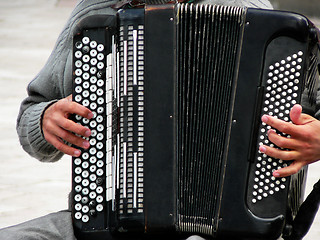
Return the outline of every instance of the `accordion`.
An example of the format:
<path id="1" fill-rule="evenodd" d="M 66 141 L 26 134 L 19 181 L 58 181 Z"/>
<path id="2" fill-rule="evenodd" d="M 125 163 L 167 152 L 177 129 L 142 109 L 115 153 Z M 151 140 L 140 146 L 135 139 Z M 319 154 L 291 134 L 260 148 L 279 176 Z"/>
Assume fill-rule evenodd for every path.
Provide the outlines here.
<path id="1" fill-rule="evenodd" d="M 73 157 L 72 168 L 72 217 L 77 239 L 105 239 L 108 234 L 143 236 L 173 235 L 182 236 L 194 234 L 210 237 L 238 237 L 258 239 L 274 239 L 283 234 L 290 234 L 290 226 L 302 201 L 306 176 L 306 168 L 291 177 L 274 178 L 271 172 L 290 163 L 277 159 L 270 158 L 258 150 L 260 144 L 273 145 L 268 141 L 267 132 L 270 127 L 260 121 L 262 114 L 269 114 L 290 122 L 289 111 L 294 104 L 300 103 L 311 115 L 313 111 L 319 77 L 318 68 L 318 41 L 316 28 L 304 16 L 286 12 L 225 6 L 186 4 L 145 5 L 139 8 L 126 8 L 118 11 L 113 24 L 82 28 L 74 35 L 73 50 L 73 100 L 87 107 L 95 114 L 91 121 L 75 115 L 73 120 L 91 129 L 90 148 L 82 151 L 81 157 Z"/>

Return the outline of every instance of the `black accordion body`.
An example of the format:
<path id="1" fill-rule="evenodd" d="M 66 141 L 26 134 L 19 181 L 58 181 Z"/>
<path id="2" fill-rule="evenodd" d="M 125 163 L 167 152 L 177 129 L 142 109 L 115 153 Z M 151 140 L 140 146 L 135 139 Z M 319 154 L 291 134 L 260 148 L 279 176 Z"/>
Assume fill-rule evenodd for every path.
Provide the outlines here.
<path id="1" fill-rule="evenodd" d="M 289 234 L 290 225 L 302 201 L 306 174 L 306 168 L 293 176 L 279 179 L 272 176 L 272 171 L 286 166 L 288 162 L 268 157 L 258 151 L 260 144 L 270 145 L 267 136 L 268 127 L 260 122 L 261 115 L 268 114 L 289 121 L 289 111 L 294 104 L 299 103 L 311 113 L 315 110 L 313 104 L 318 86 L 317 34 L 314 26 L 304 17 L 296 14 L 284 12 L 221 6 L 184 4 L 165 4 L 118 10 L 116 25 L 81 29 L 74 37 L 73 66 L 73 100 L 93 110 L 94 118 L 90 120 L 75 116 L 75 121 L 91 129 L 90 148 L 82 151 L 82 156 L 73 159 L 72 193 L 72 215 L 78 239 L 104 239 L 106 234 L 171 235 L 189 235 L 194 234 L 215 237 L 231 237 L 261 239 L 275 239 L 283 233 Z"/>

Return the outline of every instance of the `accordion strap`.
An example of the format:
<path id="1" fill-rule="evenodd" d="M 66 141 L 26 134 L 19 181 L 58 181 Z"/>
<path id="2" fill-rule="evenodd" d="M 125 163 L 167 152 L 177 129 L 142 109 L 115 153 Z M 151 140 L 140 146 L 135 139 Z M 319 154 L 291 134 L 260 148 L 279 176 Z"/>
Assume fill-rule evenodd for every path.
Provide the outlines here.
<path id="1" fill-rule="evenodd" d="M 318 211 L 320 202 L 320 180 L 314 185 L 313 189 L 306 199 L 300 207 L 296 217 L 293 222 L 293 227 L 290 236 L 284 237 L 285 240 L 300 240 L 306 235 L 310 228 Z"/>

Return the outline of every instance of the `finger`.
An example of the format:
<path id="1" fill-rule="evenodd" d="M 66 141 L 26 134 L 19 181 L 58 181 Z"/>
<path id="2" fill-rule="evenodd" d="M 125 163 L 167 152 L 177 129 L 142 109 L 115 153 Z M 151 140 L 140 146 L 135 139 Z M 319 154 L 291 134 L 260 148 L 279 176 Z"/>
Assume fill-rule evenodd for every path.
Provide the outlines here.
<path id="1" fill-rule="evenodd" d="M 89 141 L 86 140 L 81 137 L 79 137 L 72 133 L 63 129 L 59 128 L 57 129 L 58 131 L 54 134 L 58 137 L 73 145 L 77 146 L 84 149 L 88 149 L 90 145 Z"/>
<path id="2" fill-rule="evenodd" d="M 46 136 L 46 140 L 55 147 L 55 148 L 64 153 L 71 156 L 78 157 L 81 155 L 81 151 L 78 149 L 72 147 L 64 143 L 62 140 L 51 134 L 49 134 Z"/>
<path id="3" fill-rule="evenodd" d="M 68 102 L 65 107 L 64 111 L 68 113 L 75 114 L 76 114 L 85 118 L 90 119 L 93 117 L 93 113 L 89 109 L 78 103 L 74 102 Z"/>
<path id="4" fill-rule="evenodd" d="M 282 136 L 278 134 L 273 130 L 269 130 L 268 133 L 268 139 L 274 144 L 280 148 L 287 149 L 295 150 L 299 148 L 300 147 L 299 142 L 295 139 L 283 136 Z"/>
<path id="5" fill-rule="evenodd" d="M 302 112 L 302 106 L 298 104 L 297 104 L 295 105 L 294 105 L 290 111 L 290 118 L 293 123 L 298 125 L 302 124 L 301 114 Z"/>
<path id="6" fill-rule="evenodd" d="M 72 94 L 71 94 L 65 98 L 67 99 L 67 100 L 71 102 L 72 100 Z"/>
<path id="7" fill-rule="evenodd" d="M 303 125 L 314 120 L 315 120 L 312 116 L 305 114 L 302 113 L 302 106 L 297 104 L 293 106 L 290 112 L 290 118 L 294 124 L 299 125 Z"/>
<path id="8" fill-rule="evenodd" d="M 287 122 L 268 115 L 263 115 L 261 119 L 262 121 L 263 122 L 275 129 L 279 130 L 280 132 L 285 133 L 290 135 L 295 132 L 293 131 L 295 130 L 294 127 L 295 125 L 292 124 Z"/>
<path id="9" fill-rule="evenodd" d="M 292 160 L 297 158 L 298 156 L 298 152 L 291 150 L 283 150 L 276 148 L 269 147 L 269 146 L 262 145 L 259 147 L 259 151 L 266 154 L 267 155 L 274 158 L 284 160 Z"/>
<path id="10" fill-rule="evenodd" d="M 53 134 L 57 135 L 58 131 L 60 131 L 59 127 L 60 128 L 64 128 L 63 129 L 85 137 L 90 137 L 91 133 L 90 129 L 79 124 L 69 119 L 68 119 L 64 117 L 66 116 L 59 114 L 58 115 L 56 111 L 55 114 L 47 115 L 44 116 L 42 124 L 43 124 L 43 129 L 44 133 L 47 131 Z M 61 137 L 63 136 L 58 136 Z"/>
<path id="11" fill-rule="evenodd" d="M 65 130 L 66 130 L 73 133 L 77 134 L 84 137 L 90 137 L 91 135 L 91 130 L 88 128 L 74 122 L 74 121 L 67 119 L 66 120 L 65 118 L 60 121 L 57 121 L 58 126 L 59 126 Z M 64 139 L 63 136 L 62 138 Z M 65 140 L 67 140 L 66 138 Z"/>
<path id="12" fill-rule="evenodd" d="M 304 162 L 298 161 L 294 161 L 287 167 L 282 168 L 277 170 L 273 172 L 273 176 L 276 177 L 285 177 L 298 173 L 300 170 L 305 164 Z"/>
<path id="13" fill-rule="evenodd" d="M 52 105 L 53 108 L 54 106 L 54 111 L 57 112 L 62 112 L 65 117 L 67 117 L 71 114 L 76 114 L 88 119 L 91 119 L 93 116 L 93 114 L 89 109 L 82 105 L 78 103 L 70 101 L 70 97 L 68 97 L 58 101 L 56 104 Z"/>
<path id="14" fill-rule="evenodd" d="M 88 114 L 90 115 L 86 117 L 90 118 L 91 117 L 90 112 L 93 115 L 90 110 L 78 104 L 72 102 L 68 102 L 68 104 L 66 99 L 62 100 L 61 100 L 46 110 L 43 117 L 42 122 L 43 129 L 48 129 L 49 132 L 53 132 L 53 129 L 57 126 L 58 126 L 68 131 L 75 133 L 84 137 L 89 137 L 91 134 L 91 130 L 67 118 L 67 115 L 69 115 L 73 105 L 75 106 L 72 112 L 77 112 L 80 114 L 81 110 L 87 113 L 82 114 L 90 113 Z"/>
<path id="15" fill-rule="evenodd" d="M 59 139 L 63 139 L 65 141 L 69 143 L 85 149 L 86 149 L 90 146 L 89 142 L 81 137 L 77 136 L 72 132 L 66 130 L 51 122 L 49 122 L 48 124 L 47 122 L 47 127 L 42 131 L 44 131 L 44 135 L 46 140 L 49 141 L 51 136 L 54 136 Z M 86 138 L 88 134 L 92 132 L 89 130 L 88 129 L 89 133 L 86 132 Z M 81 126 L 80 126 L 81 125 L 75 124 L 77 125 L 80 127 L 85 128 Z"/>

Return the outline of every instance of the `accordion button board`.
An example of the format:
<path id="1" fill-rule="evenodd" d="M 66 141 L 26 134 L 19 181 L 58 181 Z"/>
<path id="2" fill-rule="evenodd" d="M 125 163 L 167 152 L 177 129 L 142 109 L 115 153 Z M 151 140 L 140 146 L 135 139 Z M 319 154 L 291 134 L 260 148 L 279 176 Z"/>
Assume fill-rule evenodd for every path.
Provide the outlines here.
<path id="1" fill-rule="evenodd" d="M 280 37 L 270 42 L 266 51 L 266 58 L 262 82 L 263 93 L 260 97 L 260 102 L 259 116 L 266 114 L 290 123 L 290 110 L 296 103 L 303 104 L 301 100 L 306 91 L 304 90 L 306 84 L 304 79 L 305 67 L 305 63 L 308 59 L 307 49 L 304 44 L 300 44 L 295 40 L 284 37 Z M 276 170 L 288 166 L 291 162 L 272 158 L 256 150 L 256 152 L 249 179 L 247 200 L 251 210 L 259 216 L 270 217 L 275 215 L 275 212 L 280 211 L 285 208 L 285 205 L 271 203 L 275 201 L 284 202 L 293 185 L 298 186 L 304 183 L 305 174 L 305 170 L 302 170 L 299 175 L 290 177 L 276 178 L 271 174 Z M 260 123 L 255 137 L 257 146 L 253 149 L 258 149 L 260 145 L 264 145 L 279 148 L 268 140 L 268 131 L 272 128 L 264 123 Z M 301 188 L 294 187 L 296 191 L 300 192 L 290 200 L 295 209 L 297 209 L 301 198 Z M 280 54 L 274 53 L 283 45 L 287 45 L 288 49 L 282 49 Z M 280 136 L 291 137 L 283 133 L 277 132 Z M 269 205 L 272 210 L 267 210 Z"/>
<path id="2" fill-rule="evenodd" d="M 89 222 L 91 218 L 95 218 L 104 210 L 107 193 L 108 191 L 108 196 L 112 196 L 112 181 L 110 178 L 112 171 L 111 162 L 106 162 L 106 156 L 110 148 L 109 137 L 105 133 L 109 131 L 112 126 L 107 125 L 106 114 L 108 103 L 108 86 L 110 83 L 105 81 L 106 72 L 105 71 L 106 65 L 105 49 L 103 44 L 91 39 L 87 36 L 84 36 L 75 42 L 74 61 L 74 90 L 73 97 L 74 101 L 90 109 L 94 115 L 92 121 L 77 115 L 74 117 L 76 122 L 91 129 L 92 135 L 88 139 L 90 143 L 90 148 L 86 151 L 82 150 L 81 156 L 73 158 L 73 164 L 74 168 L 73 172 L 74 186 L 74 218 L 85 223 Z"/>
<path id="3" fill-rule="evenodd" d="M 265 88 L 265 94 L 262 107 L 262 114 L 273 116 L 288 122 L 290 122 L 290 116 L 289 116 L 291 108 L 300 101 L 300 97 L 299 88 L 300 90 L 299 78 L 303 75 L 302 70 L 303 68 L 302 63 L 303 51 L 299 51 L 269 66 L 267 75 L 268 77 Z M 257 158 L 256 168 L 254 181 L 257 183 L 253 185 L 252 198 L 252 203 L 256 203 L 267 197 L 272 195 L 276 192 L 283 190 L 287 187 L 287 178 L 281 178 L 277 179 L 272 176 L 272 172 L 278 169 L 288 166 L 288 162 L 281 160 L 276 160 L 264 154 L 260 154 Z M 260 134 L 258 138 L 259 140 L 259 145 L 268 145 L 271 147 L 277 147 L 269 141 L 267 134 L 271 127 L 267 125 L 263 122 L 259 130 Z M 279 133 L 289 138 L 290 136 Z"/>

